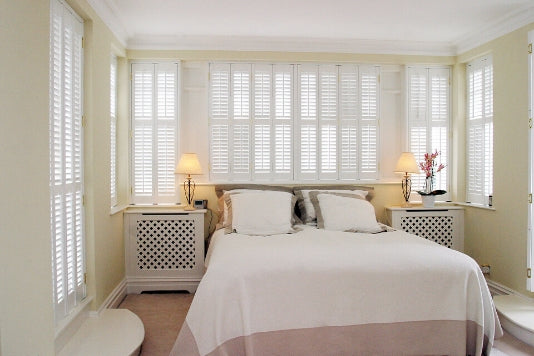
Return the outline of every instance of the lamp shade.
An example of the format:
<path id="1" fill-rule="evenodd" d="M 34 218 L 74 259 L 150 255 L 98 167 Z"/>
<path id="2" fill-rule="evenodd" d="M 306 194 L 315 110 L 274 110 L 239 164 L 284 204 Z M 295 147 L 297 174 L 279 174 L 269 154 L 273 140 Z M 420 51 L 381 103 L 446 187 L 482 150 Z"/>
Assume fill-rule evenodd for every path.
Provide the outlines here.
<path id="1" fill-rule="evenodd" d="M 416 174 L 420 173 L 420 170 L 417 164 L 414 156 L 413 153 L 409 152 L 402 152 L 398 160 L 395 170 L 396 173 L 411 173 Z"/>
<path id="2" fill-rule="evenodd" d="M 202 174 L 202 169 L 196 153 L 184 153 L 181 157 L 174 173 L 181 174 L 191 174 L 195 175 Z"/>

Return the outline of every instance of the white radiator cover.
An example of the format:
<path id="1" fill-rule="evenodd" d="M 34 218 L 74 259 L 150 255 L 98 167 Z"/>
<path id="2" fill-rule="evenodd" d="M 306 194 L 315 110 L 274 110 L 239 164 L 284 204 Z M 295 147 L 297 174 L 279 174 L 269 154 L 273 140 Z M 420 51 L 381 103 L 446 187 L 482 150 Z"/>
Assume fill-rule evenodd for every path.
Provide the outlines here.
<path id="1" fill-rule="evenodd" d="M 204 273 L 204 219 L 203 210 L 193 212 L 165 213 L 125 213 L 125 252 L 128 293 L 137 293 L 148 290 L 186 290 L 193 293 Z"/>
<path id="2" fill-rule="evenodd" d="M 387 207 L 388 218 L 392 227 L 405 231 L 435 242 L 447 247 L 463 252 L 464 248 L 464 212 L 463 208 L 454 206 L 445 206 L 432 208 L 414 207 L 407 208 L 395 207 Z"/>

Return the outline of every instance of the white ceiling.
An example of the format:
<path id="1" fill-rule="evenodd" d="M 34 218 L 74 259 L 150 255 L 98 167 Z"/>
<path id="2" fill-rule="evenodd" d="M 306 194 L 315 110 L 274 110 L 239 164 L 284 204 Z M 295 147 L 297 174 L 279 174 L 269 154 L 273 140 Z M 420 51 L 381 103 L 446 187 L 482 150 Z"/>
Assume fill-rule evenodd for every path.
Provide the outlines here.
<path id="1" fill-rule="evenodd" d="M 91 5 L 117 36 L 128 48 L 151 49 L 200 49 L 325 51 L 337 52 L 429 54 L 454 55 L 534 21 L 534 0 L 269 0 L 265 1 L 249 0 L 88 0 Z"/>

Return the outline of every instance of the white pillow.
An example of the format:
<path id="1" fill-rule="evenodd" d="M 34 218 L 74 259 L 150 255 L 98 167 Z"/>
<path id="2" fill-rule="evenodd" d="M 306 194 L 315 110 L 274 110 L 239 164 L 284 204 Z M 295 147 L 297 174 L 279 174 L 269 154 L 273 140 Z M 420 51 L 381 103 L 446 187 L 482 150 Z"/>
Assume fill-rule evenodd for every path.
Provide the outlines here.
<path id="1" fill-rule="evenodd" d="M 302 197 L 302 204 L 298 204 L 301 209 L 301 218 L 305 223 L 309 223 L 314 221 L 317 217 L 313 203 L 311 201 L 309 194 L 311 191 L 315 191 L 335 193 L 341 193 L 354 194 L 358 195 L 364 199 L 367 196 L 368 192 L 363 190 L 323 190 L 314 189 L 310 190 L 300 190 Z"/>
<path id="2" fill-rule="evenodd" d="M 232 231 L 243 234 L 254 235 L 268 235 L 290 233 L 295 231 L 292 228 L 292 214 L 294 202 L 292 194 L 287 192 L 271 191 L 265 191 L 261 192 L 249 192 L 230 195 L 232 210 Z"/>
<path id="3" fill-rule="evenodd" d="M 320 211 L 324 224 L 324 230 L 347 231 L 373 233 L 381 232 L 383 229 L 377 222 L 374 207 L 367 201 L 362 199 L 323 193 L 317 195 Z"/>

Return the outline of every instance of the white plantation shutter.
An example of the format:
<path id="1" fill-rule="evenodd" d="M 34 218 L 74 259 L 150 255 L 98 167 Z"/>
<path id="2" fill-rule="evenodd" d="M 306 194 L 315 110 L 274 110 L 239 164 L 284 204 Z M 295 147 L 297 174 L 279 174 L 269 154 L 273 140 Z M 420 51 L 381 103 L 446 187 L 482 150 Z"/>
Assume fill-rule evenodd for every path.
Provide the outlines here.
<path id="1" fill-rule="evenodd" d="M 440 152 L 438 159 L 438 163 L 444 164 L 445 168 L 435 176 L 434 189 L 439 189 L 448 191 L 449 168 L 449 143 L 450 101 L 449 78 L 450 72 L 448 68 L 444 69 L 433 68 L 429 70 L 430 107 L 431 145 L 431 150 Z M 448 199 L 448 194 L 441 198 Z"/>
<path id="2" fill-rule="evenodd" d="M 293 65 L 233 64 L 210 64 L 210 174 L 212 179 L 233 181 L 240 180 L 288 180 L 292 179 L 293 141 Z"/>
<path id="3" fill-rule="evenodd" d="M 253 74 L 254 80 L 254 110 L 253 127 L 254 135 L 253 140 L 254 154 L 254 166 L 253 171 L 255 176 L 268 178 L 271 173 L 271 144 L 272 138 L 271 129 L 271 98 L 272 94 L 271 90 L 272 80 L 272 67 L 268 65 L 255 65 Z"/>
<path id="4" fill-rule="evenodd" d="M 467 66 L 467 100 L 468 98 L 467 118 L 467 201 L 476 204 L 488 204 L 488 196 L 493 194 L 493 71 L 492 60 L 489 56 L 470 62 Z"/>
<path id="5" fill-rule="evenodd" d="M 133 158 L 132 181 L 132 203 L 137 204 L 177 203 L 178 199 L 174 173 L 175 169 L 178 143 L 178 63 L 132 63 L 132 132 L 133 136 L 132 145 Z"/>
<path id="6" fill-rule="evenodd" d="M 230 141 L 233 145 L 233 150 L 230 150 L 231 172 L 232 180 L 251 180 L 251 141 L 250 107 L 251 101 L 251 64 L 239 64 L 231 66 L 230 100 L 232 109 L 230 112 Z"/>
<path id="7" fill-rule="evenodd" d="M 210 174 L 212 180 L 229 180 L 230 174 L 230 145 L 229 136 L 230 132 L 229 128 L 230 122 L 230 65 L 226 64 L 210 65 L 210 149 Z"/>
<path id="8" fill-rule="evenodd" d="M 320 149 L 319 152 L 320 156 L 319 179 L 334 180 L 338 178 L 337 160 L 338 150 L 337 140 L 338 136 L 337 132 L 338 124 L 338 67 L 334 65 L 321 65 L 319 68 L 319 88 L 318 92 L 319 102 L 319 145 Z"/>
<path id="9" fill-rule="evenodd" d="M 275 163 L 272 169 L 272 180 L 291 180 L 293 177 L 293 136 L 294 112 L 293 108 L 294 98 L 293 91 L 294 93 L 294 65 L 273 65 L 274 89 L 274 113 L 273 122 L 274 140 L 271 142 L 274 147 L 274 156 L 271 160 Z"/>
<path id="10" fill-rule="evenodd" d="M 113 55 L 111 56 L 110 75 L 110 191 L 111 205 L 112 207 L 117 205 L 117 177 L 118 179 L 117 170 L 117 98 L 117 57 Z"/>
<path id="11" fill-rule="evenodd" d="M 359 179 L 378 179 L 378 159 L 379 155 L 378 148 L 378 131 L 379 109 L 379 67 L 373 66 L 367 66 L 365 67 L 360 67 L 360 104 L 361 108 L 360 127 L 360 152 Z"/>
<path id="12" fill-rule="evenodd" d="M 358 128 L 358 118 L 359 92 L 358 67 L 355 65 L 345 65 L 340 67 L 340 129 L 341 133 L 340 150 L 340 179 L 358 179 L 359 160 L 358 155 L 359 151 Z"/>
<path id="13" fill-rule="evenodd" d="M 437 162 L 447 166 L 435 176 L 434 189 L 448 190 L 449 177 L 448 173 L 450 124 L 450 68 L 407 67 L 407 76 L 408 126 L 408 150 L 413 153 L 418 163 L 424 160 L 424 154 L 436 151 L 440 152 Z M 412 174 L 412 191 L 423 190 L 425 183 L 425 174 Z M 448 200 L 448 194 L 439 198 Z"/>
<path id="14" fill-rule="evenodd" d="M 83 23 L 70 7 L 56 0 L 51 0 L 50 54 L 50 175 L 52 258 L 54 282 L 53 286 L 56 324 L 67 316 L 80 302 L 85 297 L 86 289 L 84 280 L 85 266 L 83 194 L 84 183 L 83 178 L 82 86 L 83 60 L 82 40 L 83 34 Z"/>
<path id="15" fill-rule="evenodd" d="M 318 155 L 318 111 L 319 97 L 318 93 L 319 81 L 318 65 L 298 65 L 298 82 L 297 84 L 299 96 L 299 119 L 296 126 L 300 149 L 296 153 L 297 160 L 298 164 L 296 174 L 297 180 L 317 180 L 319 164 Z"/>
<path id="16" fill-rule="evenodd" d="M 376 179 L 378 175 L 378 118 L 379 68 L 373 66 L 341 65 L 223 64 L 210 64 L 210 175 L 213 180 L 298 180 Z"/>

